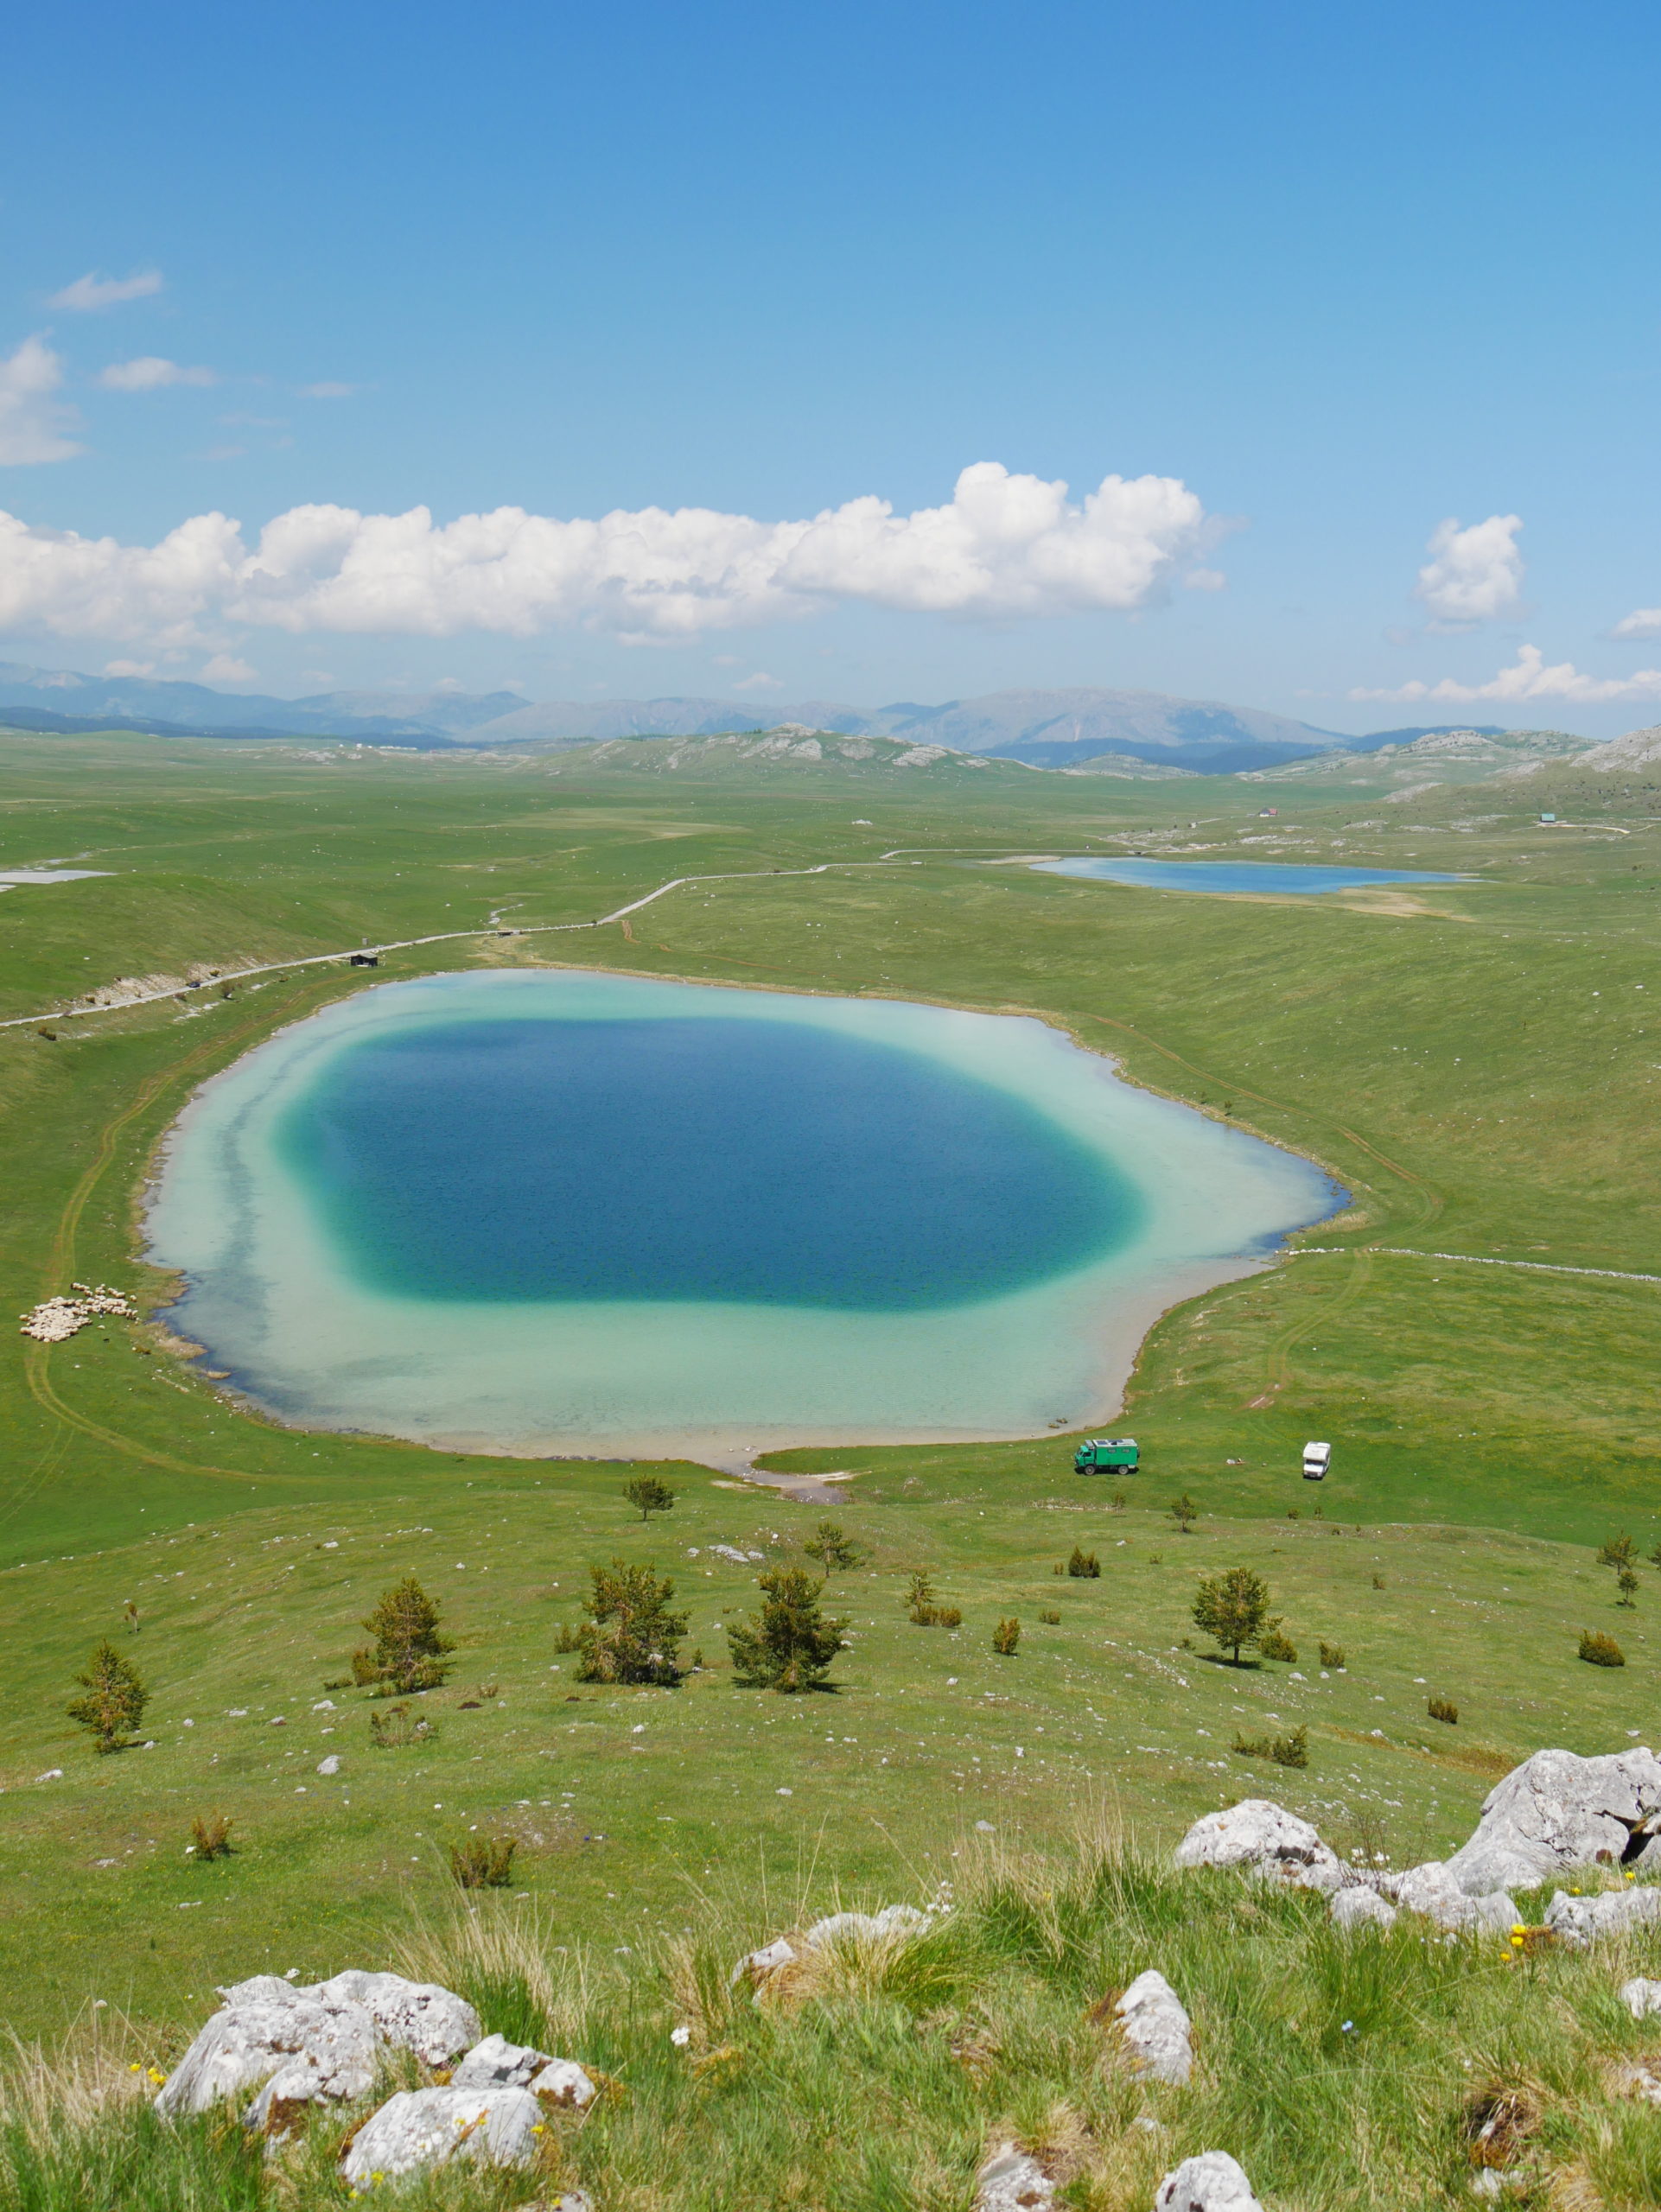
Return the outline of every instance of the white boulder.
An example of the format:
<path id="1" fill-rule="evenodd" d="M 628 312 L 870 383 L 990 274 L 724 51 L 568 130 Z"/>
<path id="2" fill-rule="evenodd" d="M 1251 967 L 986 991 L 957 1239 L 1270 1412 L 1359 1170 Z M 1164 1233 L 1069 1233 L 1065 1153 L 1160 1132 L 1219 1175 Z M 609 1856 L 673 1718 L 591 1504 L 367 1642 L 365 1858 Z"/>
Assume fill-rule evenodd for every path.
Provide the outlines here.
<path id="1" fill-rule="evenodd" d="M 1030 2212 L 1030 2209 L 1049 2207 L 1054 2202 L 1055 2184 L 1034 2159 L 1008 2141 L 998 2147 L 985 2162 L 977 2177 L 974 2212 Z"/>
<path id="2" fill-rule="evenodd" d="M 1155 2199 L 1155 2212 L 1263 2212 L 1243 2170 L 1230 2155 L 1214 2151 L 1187 2160 L 1163 2180 Z"/>
<path id="3" fill-rule="evenodd" d="M 1661 1982 L 1637 1976 L 1621 1986 L 1619 1995 L 1635 2020 L 1661 2011 Z"/>
<path id="4" fill-rule="evenodd" d="M 930 1924 L 934 1915 L 902 1903 L 883 1908 L 875 1915 L 848 1910 L 823 1917 L 805 1931 L 804 1941 L 811 1948 L 840 1942 L 868 1942 L 917 1932 Z"/>
<path id="5" fill-rule="evenodd" d="M 204 2025 L 156 2098 L 156 2109 L 165 2116 L 205 2112 L 222 2099 L 269 2084 L 270 2094 L 258 2101 L 250 2119 L 264 2125 L 274 2101 L 347 2100 L 365 2094 L 373 2084 L 379 2039 L 374 2021 L 365 2007 L 347 2000 L 331 2001 L 269 1975 L 222 1993 L 228 2001 Z"/>
<path id="6" fill-rule="evenodd" d="M 494 2032 L 479 2043 L 457 2062 L 450 2078 L 450 2088 L 474 2089 L 509 2086 L 528 2088 L 534 2076 L 553 2062 L 549 2056 L 531 2047 L 512 2044 Z"/>
<path id="7" fill-rule="evenodd" d="M 1572 1896 L 1560 1891 L 1555 1893 L 1545 1912 L 1545 1924 L 1569 1948 L 1582 1948 L 1598 1940 L 1626 1933 L 1661 1920 L 1661 1885 L 1628 1888 L 1594 1895 Z"/>
<path id="8" fill-rule="evenodd" d="M 315 1770 L 320 1776 L 332 1777 L 340 1770 L 341 1761 L 339 1755 L 331 1753 L 317 1764 Z"/>
<path id="9" fill-rule="evenodd" d="M 413 1982 L 393 1974 L 347 1970 L 315 1986 L 313 1994 L 348 1998 L 368 2009 L 386 2042 L 411 2051 L 427 2065 L 442 2065 L 478 2043 L 482 2025 L 471 2004 L 441 1986 Z"/>
<path id="10" fill-rule="evenodd" d="M 1125 2044 L 1135 2058 L 1135 2070 L 1140 2077 L 1185 2085 L 1192 2072 L 1191 2019 L 1169 1984 L 1156 1970 L 1149 1969 L 1141 1974 L 1126 1988 L 1114 2007 Z"/>
<path id="11" fill-rule="evenodd" d="M 582 2108 L 591 2103 L 598 2093 L 597 2085 L 576 2062 L 556 2058 L 544 2066 L 533 2078 L 529 2085 L 532 2094 L 543 2101 Z"/>
<path id="12" fill-rule="evenodd" d="M 399 2092 L 381 2107 L 356 2134 L 341 2167 L 346 2181 L 358 2190 L 415 2171 L 441 2166 L 458 2158 L 499 2166 L 527 2164 L 534 2158 L 544 2123 L 541 2107 L 529 2091 L 513 2087 L 471 2090 L 448 2088 Z"/>
<path id="13" fill-rule="evenodd" d="M 1534 1886 L 1581 1866 L 1661 1863 L 1661 1834 L 1651 1835 L 1651 1824 L 1661 1821 L 1661 1760 L 1645 1747 L 1622 1752 L 1587 1758 L 1556 1748 L 1539 1751 L 1498 1783 L 1484 1802 L 1477 1828 L 1465 1846 L 1445 1863 L 1448 1872 L 1462 1889 L 1473 1895 L 1505 1888 Z"/>
<path id="14" fill-rule="evenodd" d="M 1330 1903 L 1330 1916 L 1335 1926 L 1348 1932 L 1370 1925 L 1384 1931 L 1394 1925 L 1397 1916 L 1397 1908 L 1378 1891 L 1367 1886 L 1359 1885 L 1344 1887 L 1333 1894 Z"/>
<path id="15" fill-rule="evenodd" d="M 1390 1886 L 1400 1908 L 1427 1916 L 1448 1933 L 1467 1933 L 1487 1929 L 1508 1933 L 1519 1923 L 1517 1908 L 1508 1894 L 1498 1891 L 1481 1896 L 1470 1895 L 1455 1879 L 1448 1863 L 1430 1861 L 1391 1878 Z"/>
<path id="16" fill-rule="evenodd" d="M 1328 1891 L 1339 1889 L 1348 1878 L 1341 1863 L 1313 1826 L 1270 1801 L 1246 1800 L 1231 1808 L 1200 1817 L 1189 1830 L 1174 1851 L 1173 1863 L 1180 1869 L 1203 1866 L 1234 1867 L 1295 1885 Z"/>

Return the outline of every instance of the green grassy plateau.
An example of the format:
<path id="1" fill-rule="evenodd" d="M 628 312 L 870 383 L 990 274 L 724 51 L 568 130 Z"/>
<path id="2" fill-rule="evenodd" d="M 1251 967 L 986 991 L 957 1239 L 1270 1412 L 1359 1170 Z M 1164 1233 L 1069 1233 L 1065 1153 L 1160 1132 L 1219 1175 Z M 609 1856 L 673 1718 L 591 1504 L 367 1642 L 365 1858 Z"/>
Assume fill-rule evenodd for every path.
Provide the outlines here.
<path id="1" fill-rule="evenodd" d="M 1462 1840 L 1492 1778 L 1543 1744 L 1599 1752 L 1651 1738 L 1661 1657 L 1661 1576 L 1646 1565 L 1629 1609 L 1594 1550 L 1622 1529 L 1647 1554 L 1661 1537 L 1656 1327 L 1660 1277 L 1661 786 L 1573 769 L 1399 795 L 1390 785 L 1046 775 L 1011 766 L 666 765 L 670 747 L 475 759 L 307 747 L 0 735 L 0 869 L 60 862 L 111 873 L 0 899 L 0 1270 L 16 1313 L 80 1279 L 163 1296 L 138 1254 L 137 1198 L 152 1151 L 196 1085 L 276 1028 L 375 980 L 511 960 L 1041 1013 L 1146 1084 L 1317 1159 L 1354 1200 L 1279 1266 L 1169 1313 L 1146 1343 L 1121 1424 L 1142 1442 L 1139 1476 L 1077 1479 L 1070 1441 L 782 1454 L 781 1470 L 853 1470 L 833 1508 L 675 1465 L 676 1508 L 646 1528 L 621 1501 L 624 1465 L 480 1458 L 274 1427 L 224 1402 L 150 1323 L 106 1322 L 51 1348 L 16 1335 L 1 1368 L 0 1969 L 13 2028 L 51 2043 L 118 2014 L 122 2066 L 175 2056 L 226 1982 L 249 1973 L 390 1964 L 455 1910 L 445 1850 L 472 1830 L 518 1836 L 514 1897 L 486 1911 L 541 1929 L 539 1957 L 590 1958 L 589 1993 L 545 1999 L 640 2094 L 585 2133 L 602 2209 L 799 2204 L 849 2212 L 960 2203 L 985 2124 L 1041 2129 L 1009 2068 L 965 2069 L 908 2024 L 974 2006 L 962 1958 L 928 2003 L 862 1984 L 791 2027 L 710 2019 L 708 2049 L 735 2039 L 733 2126 L 766 2135 L 764 2079 L 812 2086 L 843 2031 L 870 2079 L 843 2148 L 812 2182 L 722 2183 L 690 2089 L 663 2069 L 672 1946 L 759 1941 L 827 1901 L 922 1900 L 976 1848 L 1062 1853 L 1051 1896 L 973 1939 L 1011 1974 L 996 2036 L 1053 2103 L 1086 1986 L 1151 1961 L 1123 1933 L 1182 1918 L 1158 1884 L 1066 1859 L 1084 1810 L 1104 1808 L 1150 1853 L 1217 1803 L 1268 1794 L 1317 1820 L 1335 1846 L 1423 1858 Z M 827 1594 L 851 1626 L 832 1694 L 786 1699 L 734 1687 L 721 1627 L 754 1605 L 757 1564 L 710 1554 L 717 1543 L 789 1564 L 828 1511 L 870 1553 Z M 671 1572 L 707 1665 L 678 1691 L 585 1688 L 556 1645 L 594 1565 L 618 1557 Z M 1476 880 L 1305 899 L 1165 893 L 1034 874 L 1006 857 L 1085 851 L 1321 860 L 1467 870 Z M 459 1650 L 420 1743 L 372 1748 L 364 1693 L 332 1690 L 379 1591 L 411 1571 L 438 1597 Z M 1414 2154 L 1412 2191 L 1376 2196 L 1377 2147 L 1328 2171 L 1299 2145 L 1331 2101 L 1269 2099 L 1261 2183 L 1284 2208 L 1456 2202 L 1466 2186 L 1453 2136 Z M 1378 1970 L 1421 2040 L 1369 2060 L 1380 2081 L 1434 2063 L 1442 2020 L 1486 2066 L 1513 2028 L 1404 1936 Z M 1239 1562 L 1267 1577 L 1301 1659 L 1237 1670 L 1183 1645 L 1195 1573 Z M 1365 2070 L 1314 2023 L 1351 2001 L 1345 1965 L 1299 1904 L 1268 1913 L 1299 1963 L 1250 1965 L 1346 2094 Z M 63 1714 L 92 1643 L 108 1634 L 145 1674 L 150 1747 L 100 1759 Z M 331 2203 L 333 2183 L 234 2180 L 208 2144 L 200 2182 L 57 2196 L 0 2173 L 0 2207 Z M 1638 2202 L 1632 2118 L 1563 2137 L 1587 2204 Z M 878 2090 L 937 2062 L 965 2086 L 901 2163 Z M 226 982 L 232 970 L 445 931 L 480 933 L 385 956 L 375 978 L 333 963 Z M 1131 2152 L 1078 2162 L 1081 2204 L 1145 2205 L 1152 2188 Z M 698 2185 L 667 2194 L 639 2134 L 649 2108 L 684 2135 Z M 677 875 L 720 875 L 606 927 L 506 938 L 492 928 L 587 923 Z M 1234 1734 L 1308 1725 L 1309 1766 L 1293 1771 L 1235 1755 Z M 180 994 L 150 1006 L 65 1019 L 79 995 L 146 976 Z M 964 1617 L 958 1630 L 912 1627 L 901 1593 L 920 1567 Z M 186 1857 L 194 1815 L 233 1820 L 228 1860 Z M 1320 1491 L 1297 1471 L 1305 1437 L 1333 1439 L 1334 1473 Z M 1623 1670 L 1577 1661 L 1582 1628 L 1619 1637 Z M 1238 2019 L 1245 1986 L 1213 1961 L 1215 2019 Z M 1174 2103 L 1155 2149 L 1202 2147 Z M 1076 1543 L 1100 1555 L 1099 1580 L 1054 1573 Z M 1068 1882 L 1085 1935 L 1051 1938 Z M 1019 1654 L 993 1655 L 994 1623 L 1022 1620 Z M 1200 1516 L 1183 1535 L 1167 1510 L 1186 1491 Z M 1590 1981 L 1551 2000 L 1598 2012 Z"/>

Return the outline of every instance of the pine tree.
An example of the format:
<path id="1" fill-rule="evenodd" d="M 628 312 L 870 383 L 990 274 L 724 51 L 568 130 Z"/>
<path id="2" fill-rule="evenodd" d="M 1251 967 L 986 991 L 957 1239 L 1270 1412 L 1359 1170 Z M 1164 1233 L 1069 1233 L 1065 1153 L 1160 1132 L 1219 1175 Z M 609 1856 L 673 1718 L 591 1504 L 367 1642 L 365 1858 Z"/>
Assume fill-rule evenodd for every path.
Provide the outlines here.
<path id="1" fill-rule="evenodd" d="M 1629 1569 L 1636 1565 L 1638 1554 L 1633 1540 L 1625 1533 L 1605 1541 L 1597 1554 L 1597 1564 L 1614 1570 Z"/>
<path id="2" fill-rule="evenodd" d="M 1168 1509 L 1181 1533 L 1185 1535 L 1190 1532 L 1193 1522 L 1198 1518 L 1198 1508 L 1185 1491 Z"/>
<path id="3" fill-rule="evenodd" d="M 850 1570 L 862 1564 L 866 1554 L 861 1547 L 847 1536 L 839 1524 L 827 1519 L 818 1522 L 814 1537 L 804 1546 L 806 1554 L 818 1561 L 828 1572 L 836 1569 Z"/>
<path id="4" fill-rule="evenodd" d="M 105 1639 L 94 1649 L 86 1671 L 75 1678 L 88 1694 L 70 1702 L 67 1715 L 92 1732 L 98 1753 L 111 1753 L 130 1746 L 150 1697 L 135 1668 Z"/>
<path id="5" fill-rule="evenodd" d="M 1200 1580 L 1193 1605 L 1191 1616 L 1198 1627 L 1224 1648 L 1231 1649 L 1233 1663 L 1239 1664 L 1242 1648 L 1256 1643 L 1266 1623 L 1270 1594 L 1265 1583 L 1251 1570 L 1237 1566 L 1218 1578 Z"/>
<path id="6" fill-rule="evenodd" d="M 643 1523 L 646 1522 L 653 1513 L 664 1513 L 672 1509 L 677 1501 L 678 1493 L 659 1478 L 647 1476 L 635 1478 L 626 1484 L 623 1494 L 627 1501 L 640 1511 Z"/>
<path id="7" fill-rule="evenodd" d="M 735 1624 L 727 1633 L 736 1681 L 743 1686 L 768 1688 L 788 1694 L 820 1688 L 837 1652 L 844 1648 L 845 1620 L 825 1620 L 818 1603 L 824 1586 L 800 1568 L 783 1568 L 758 1578 L 764 1601 L 759 1618 Z"/>
<path id="8" fill-rule="evenodd" d="M 360 1686 L 377 1686 L 389 1694 L 406 1695 L 442 1684 L 449 1669 L 446 1656 L 455 1649 L 453 1641 L 440 1632 L 438 1608 L 412 1575 L 384 1593 L 372 1613 L 361 1624 L 375 1639 L 374 1645 L 355 1650 L 352 1662 L 353 1681 Z"/>
<path id="9" fill-rule="evenodd" d="M 592 1589 L 582 1603 L 588 1618 L 577 1630 L 576 1642 L 582 1655 L 576 1671 L 578 1680 L 607 1683 L 678 1685 L 683 1677 L 678 1652 L 687 1627 L 687 1615 L 669 1610 L 675 1586 L 670 1579 L 659 1580 L 651 1566 L 635 1566 L 614 1558 L 611 1568 L 591 1567 Z"/>

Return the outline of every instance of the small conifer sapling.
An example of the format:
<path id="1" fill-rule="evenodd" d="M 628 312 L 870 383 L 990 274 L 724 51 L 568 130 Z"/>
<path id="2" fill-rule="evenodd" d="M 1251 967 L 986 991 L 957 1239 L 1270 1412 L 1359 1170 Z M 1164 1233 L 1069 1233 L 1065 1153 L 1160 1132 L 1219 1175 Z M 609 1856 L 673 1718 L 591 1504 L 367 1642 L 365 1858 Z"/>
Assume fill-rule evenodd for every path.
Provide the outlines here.
<path id="1" fill-rule="evenodd" d="M 69 1702 L 67 1714 L 93 1733 L 95 1751 L 103 1755 L 130 1747 L 150 1696 L 136 1669 L 106 1639 L 100 1642 L 92 1653 L 86 1671 L 75 1678 L 86 1694 Z"/>
<path id="2" fill-rule="evenodd" d="M 1198 1508 L 1186 1491 L 1169 1508 L 1170 1514 L 1181 1533 L 1186 1535 L 1191 1532 L 1193 1524 L 1199 1516 Z"/>
<path id="3" fill-rule="evenodd" d="M 821 1688 L 837 1653 L 844 1648 L 845 1620 L 826 1620 L 818 1603 L 824 1586 L 799 1567 L 779 1568 L 758 1578 L 764 1601 L 759 1616 L 731 1626 L 727 1632 L 735 1681 L 741 1686 L 767 1688 L 786 1694 Z"/>
<path id="4" fill-rule="evenodd" d="M 1076 1545 L 1066 1566 L 1067 1576 L 1076 1579 L 1098 1579 L 1101 1572 L 1098 1556 L 1093 1553 L 1086 1553 L 1079 1547 Z"/>
<path id="5" fill-rule="evenodd" d="M 848 1536 L 838 1523 L 827 1519 L 818 1522 L 814 1535 L 804 1547 L 806 1554 L 818 1562 L 827 1571 L 854 1569 L 862 1564 L 866 1555 L 862 1547 Z"/>
<path id="6" fill-rule="evenodd" d="M 683 1677 L 678 1653 L 687 1628 L 687 1615 L 670 1610 L 675 1586 L 671 1580 L 658 1578 L 653 1568 L 614 1559 L 610 1568 L 591 1567 L 591 1591 L 582 1602 L 586 1618 L 576 1634 L 581 1656 L 576 1677 L 584 1681 L 677 1686 Z"/>
<path id="7" fill-rule="evenodd" d="M 1009 1656 L 1016 1655 L 1021 1636 L 1021 1625 L 1018 1618 L 1011 1618 L 999 1619 L 993 1632 L 991 1640 L 993 1651 L 999 1656 Z"/>
<path id="8" fill-rule="evenodd" d="M 445 1678 L 454 1643 L 439 1630 L 439 1610 L 416 1578 L 411 1575 L 384 1593 L 372 1613 L 361 1624 L 375 1639 L 374 1643 L 354 1651 L 352 1662 L 353 1681 L 360 1687 L 375 1687 L 385 1695 L 406 1695 L 440 1686 Z"/>

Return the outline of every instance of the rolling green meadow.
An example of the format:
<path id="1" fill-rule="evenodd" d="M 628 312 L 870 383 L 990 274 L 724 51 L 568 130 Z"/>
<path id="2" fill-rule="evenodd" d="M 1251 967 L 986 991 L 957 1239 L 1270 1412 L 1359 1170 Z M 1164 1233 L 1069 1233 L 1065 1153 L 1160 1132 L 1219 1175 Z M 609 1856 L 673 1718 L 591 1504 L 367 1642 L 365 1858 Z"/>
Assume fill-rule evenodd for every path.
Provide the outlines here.
<path id="1" fill-rule="evenodd" d="M 1075 1478 L 1072 1440 L 780 1454 L 776 1472 L 837 1480 L 773 1491 L 704 1466 L 661 1465 L 677 1503 L 646 1525 L 621 1497 L 633 1465 L 478 1457 L 278 1427 L 221 1398 L 152 1319 L 103 1321 L 51 1347 L 15 1334 L 0 1367 L 0 1972 L 16 2035 L 164 2069 L 234 1979 L 448 1959 L 523 2024 L 525 1929 L 569 1980 L 538 1997 L 544 2032 L 599 2006 L 618 2070 L 692 1969 L 835 1904 L 925 1903 L 943 1880 L 977 1885 L 986 1929 L 1134 1874 L 1146 1928 L 1182 1918 L 1149 1866 L 1202 1810 L 1266 1795 L 1314 1819 L 1337 1848 L 1425 1859 L 1462 1841 L 1492 1781 L 1543 1745 L 1596 1753 L 1653 1739 L 1661 1673 L 1661 1569 L 1645 1563 L 1630 1606 L 1595 1551 L 1618 1532 L 1660 1546 L 1661 784 L 1551 766 L 1530 777 L 1402 793 L 1365 779 L 1140 781 L 990 766 L 670 765 L 670 742 L 515 757 L 109 735 L 0 734 L 0 869 L 59 862 L 108 874 L 0 894 L 0 1275 L 15 1313 L 79 1281 L 124 1288 L 147 1314 L 169 1287 L 141 1258 L 140 1199 L 150 1156 L 195 1086 L 277 1028 L 377 981 L 485 963 L 549 962 L 778 990 L 856 993 L 1042 1014 L 1146 1085 L 1317 1160 L 1352 1199 L 1275 1265 L 1168 1313 L 1148 1339 L 1115 1431 L 1141 1440 L 1136 1476 Z M 837 2183 L 771 2181 L 663 2187 L 619 2116 L 569 2155 L 611 2205 L 955 2205 L 987 2111 L 1045 2134 L 990 2060 L 976 2094 L 892 2173 L 847 2154 Z M 865 1552 L 824 1593 L 850 1636 L 828 1693 L 786 1698 L 734 1685 L 724 1634 L 829 1514 Z M 670 1573 L 703 1665 L 677 1690 L 584 1686 L 562 1643 L 595 1567 L 618 1559 Z M 1304 898 L 1171 893 L 1033 874 L 1022 857 L 1092 851 L 1314 860 L 1461 871 L 1472 880 Z M 458 1645 L 418 1740 L 376 1746 L 366 1694 L 336 1683 L 380 1591 L 413 1572 Z M 1455 2202 L 1461 2168 L 1440 2138 L 1394 2200 L 1359 2148 L 1341 2173 L 1303 2158 L 1292 2089 L 1260 2157 L 1285 2206 Z M 1263 1574 L 1300 1657 L 1236 1669 L 1193 1645 L 1194 1577 L 1239 1563 Z M 63 1710 L 92 1643 L 108 1636 L 147 1681 L 146 1747 L 99 1758 Z M 1589 2120 L 1568 2151 L 1588 2205 L 1644 2202 L 1661 2153 Z M 709 2026 L 761 2145 L 765 2095 L 793 2066 L 754 2023 Z M 447 1855 L 473 1833 L 517 1839 L 512 1891 L 467 1911 Z M 1080 2184 L 1080 2205 L 1147 2203 L 1146 2159 L 1125 2148 Z M 65 1018 L 80 994 L 148 976 L 178 981 L 161 1003 Z M 1308 1727 L 1307 1769 L 1239 1755 L 1235 1735 Z M 918 1569 L 964 1617 L 957 1630 L 913 1626 L 903 1592 Z M 1065 1974 L 1021 2015 L 1039 2041 L 1079 2014 Z M 1413 1984 L 1411 2064 L 1435 2072 L 1436 1991 Z M 155 2203 L 266 2202 L 221 2174 Z M 194 1816 L 231 1819 L 229 1858 L 187 1856 Z M 1330 1976 L 1306 1899 L 1270 1908 Z M 384 955 L 373 976 L 343 964 L 352 947 L 475 931 Z M 586 926 L 674 876 L 700 877 L 619 923 Z M 1616 1636 L 1624 1669 L 1581 1664 L 1583 1629 Z M 1330 1479 L 1300 1479 L 1305 1438 L 1333 1440 Z M 874 2080 L 901 2064 L 878 2037 L 861 2059 Z M 0 2190 L 4 2204 L 118 2202 Z M 1098 1555 L 1098 1577 L 1060 1572 L 1075 1545 Z M 1021 1622 L 1016 1654 L 993 1653 L 994 1625 Z M 239 982 L 236 969 L 341 955 Z M 1500 2049 L 1503 2005 L 1472 2047 Z M 334 2202 L 323 2178 L 284 2202 Z"/>

